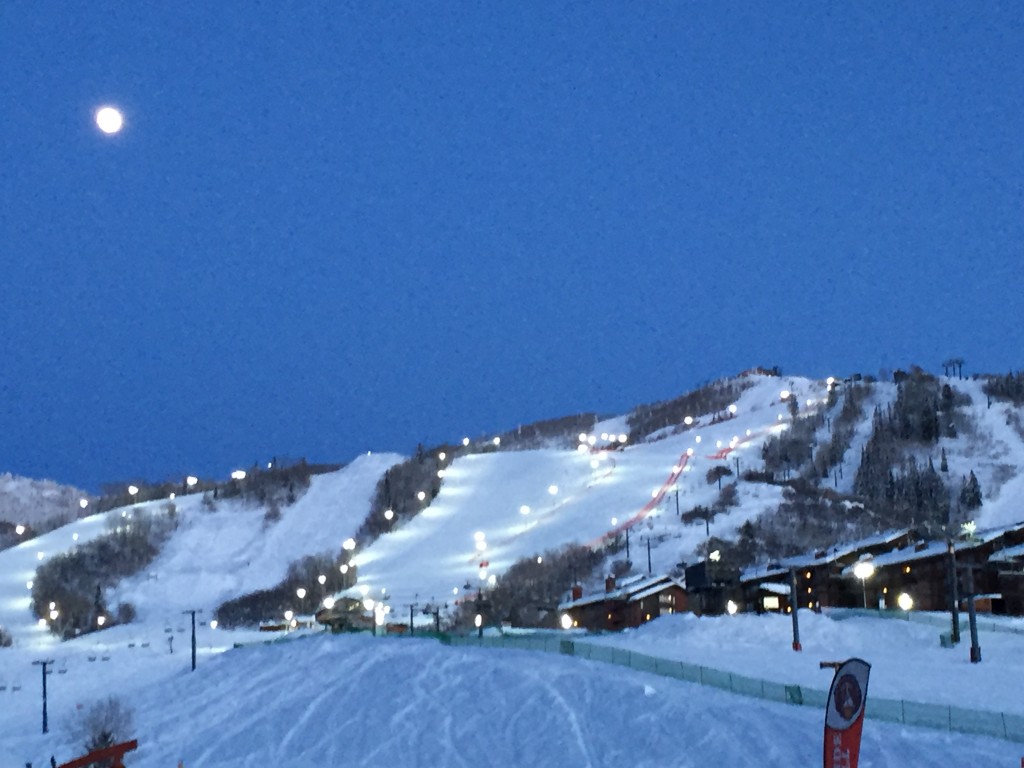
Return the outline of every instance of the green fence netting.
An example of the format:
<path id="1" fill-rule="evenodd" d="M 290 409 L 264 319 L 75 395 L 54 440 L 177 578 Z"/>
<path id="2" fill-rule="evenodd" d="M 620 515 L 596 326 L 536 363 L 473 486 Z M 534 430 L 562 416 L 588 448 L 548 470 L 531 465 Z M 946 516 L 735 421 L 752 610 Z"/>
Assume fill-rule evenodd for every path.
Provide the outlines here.
<path id="1" fill-rule="evenodd" d="M 714 668 L 650 655 L 615 647 L 559 638 L 553 635 L 489 636 L 482 637 L 452 635 L 442 640 L 451 645 L 524 650 L 568 655 L 715 688 L 752 698 L 824 709 L 827 697 L 827 691 L 746 676 Z M 877 720 L 968 734 L 984 735 L 1024 743 L 1024 715 L 986 711 L 943 705 L 875 697 L 868 700 L 865 717 Z"/>

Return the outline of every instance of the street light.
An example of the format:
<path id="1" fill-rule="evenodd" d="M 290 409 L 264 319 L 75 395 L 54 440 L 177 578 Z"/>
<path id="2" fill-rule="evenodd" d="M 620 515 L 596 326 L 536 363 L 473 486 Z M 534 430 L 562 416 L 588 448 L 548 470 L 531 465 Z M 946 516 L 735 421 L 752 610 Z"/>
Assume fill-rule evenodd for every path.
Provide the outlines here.
<path id="1" fill-rule="evenodd" d="M 190 609 L 182 611 L 182 614 L 190 615 L 191 619 L 191 670 L 195 672 L 196 666 L 197 641 L 196 634 L 196 613 L 202 613 L 202 609 Z"/>
<path id="2" fill-rule="evenodd" d="M 136 500 L 135 498 L 139 491 L 138 487 L 134 485 L 129 485 L 127 491 L 128 489 L 128 493 L 132 498 L 132 503 L 134 504 Z"/>
<path id="3" fill-rule="evenodd" d="M 897 604 L 900 609 L 904 611 L 909 611 L 913 608 L 914 602 L 911 596 L 906 593 L 900 593 L 897 598 Z"/>
<path id="4" fill-rule="evenodd" d="M 42 676 L 42 734 L 48 734 L 47 694 L 47 686 L 46 681 L 47 675 L 52 673 L 47 668 L 54 663 L 54 660 L 36 660 L 31 663 L 35 666 L 41 666 Z"/>
<path id="5" fill-rule="evenodd" d="M 869 561 L 860 561 L 854 566 L 853 571 L 854 575 L 862 581 L 862 591 L 864 608 L 868 608 L 866 593 L 866 579 L 871 577 L 875 572 L 875 566 Z"/>

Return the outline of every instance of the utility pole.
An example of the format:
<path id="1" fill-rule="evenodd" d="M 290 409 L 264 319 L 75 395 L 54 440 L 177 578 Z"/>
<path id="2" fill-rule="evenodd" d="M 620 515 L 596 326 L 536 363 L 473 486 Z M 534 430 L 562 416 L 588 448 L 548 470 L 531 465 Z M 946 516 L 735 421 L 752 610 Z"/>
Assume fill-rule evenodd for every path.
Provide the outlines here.
<path id="1" fill-rule="evenodd" d="M 677 484 L 675 490 L 675 499 L 676 515 L 678 519 L 680 515 L 679 496 L 679 489 Z"/>
<path id="2" fill-rule="evenodd" d="M 947 547 L 948 557 L 947 561 L 949 585 L 949 595 L 951 618 L 951 642 L 955 645 L 960 642 L 958 576 L 954 543 L 947 531 Z"/>
<path id="3" fill-rule="evenodd" d="M 202 612 L 200 609 L 184 610 L 182 613 L 191 616 L 191 669 L 193 672 L 196 668 L 196 651 L 197 647 L 196 640 L 196 614 Z"/>
<path id="4" fill-rule="evenodd" d="M 978 636 L 975 602 L 973 570 L 976 566 L 970 565 L 962 566 L 965 571 L 966 582 L 965 586 L 968 606 L 969 624 L 971 640 L 970 659 L 971 663 L 980 663 L 982 659 Z"/>
<path id="5" fill-rule="evenodd" d="M 414 636 L 415 632 L 414 625 L 414 611 L 417 606 L 418 605 L 414 603 L 409 605 L 409 630 L 410 636 Z"/>
<path id="6" fill-rule="evenodd" d="M 648 571 L 649 575 L 653 574 L 652 573 L 651 548 L 650 538 L 648 535 L 646 538 L 647 557 Z"/>
<path id="7" fill-rule="evenodd" d="M 792 622 L 792 629 L 793 639 L 792 644 L 793 650 L 798 652 L 802 650 L 799 633 L 797 587 L 797 577 L 795 569 L 790 569 L 790 603 Z"/>
<path id="8" fill-rule="evenodd" d="M 626 560 L 629 561 L 630 559 L 630 548 L 629 531 L 629 527 L 625 527 L 625 532 L 626 556 Z"/>
<path id="9" fill-rule="evenodd" d="M 47 685 L 46 678 L 49 673 L 48 666 L 53 664 L 55 660 L 37 660 L 32 662 L 33 665 L 41 666 L 42 674 L 42 734 L 48 734 L 47 694 Z"/>

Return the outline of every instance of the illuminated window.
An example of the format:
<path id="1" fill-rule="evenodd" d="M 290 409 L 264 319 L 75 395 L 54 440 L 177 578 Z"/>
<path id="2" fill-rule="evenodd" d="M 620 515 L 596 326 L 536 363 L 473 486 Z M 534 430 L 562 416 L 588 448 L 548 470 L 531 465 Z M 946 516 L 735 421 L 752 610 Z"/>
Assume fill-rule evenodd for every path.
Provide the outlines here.
<path id="1" fill-rule="evenodd" d="M 807 606 L 809 609 L 813 609 L 813 602 L 808 602 Z"/>
<path id="2" fill-rule="evenodd" d="M 882 589 L 883 594 L 887 594 L 888 590 L 888 588 L 887 587 L 883 587 L 883 591 Z"/>
<path id="3" fill-rule="evenodd" d="M 905 567 L 904 571 L 907 575 L 908 574 L 911 572 L 911 565 L 910 567 L 909 565 Z"/>
<path id="4" fill-rule="evenodd" d="M 810 587 L 807 588 L 807 593 L 810 594 L 812 593 L 812 588 Z"/>
<path id="5" fill-rule="evenodd" d="M 805 574 L 805 578 L 809 579 L 812 577 L 812 573 L 811 571 L 807 571 Z"/>
<path id="6" fill-rule="evenodd" d="M 646 616 L 645 621 L 650 621 L 651 619 L 651 614 L 647 613 Z"/>
<path id="7" fill-rule="evenodd" d="M 778 610 L 780 606 L 780 601 L 778 596 L 774 595 L 768 595 L 763 598 L 763 606 L 765 610 Z"/>
<path id="8" fill-rule="evenodd" d="M 607 619 L 610 621 L 612 619 L 612 615 L 610 612 L 607 616 Z"/>

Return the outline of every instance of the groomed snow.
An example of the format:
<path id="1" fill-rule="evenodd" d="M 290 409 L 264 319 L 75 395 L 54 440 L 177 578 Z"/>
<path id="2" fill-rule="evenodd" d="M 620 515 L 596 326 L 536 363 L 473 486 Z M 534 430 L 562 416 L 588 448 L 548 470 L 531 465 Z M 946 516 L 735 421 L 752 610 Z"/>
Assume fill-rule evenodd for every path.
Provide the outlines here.
<path id="1" fill-rule="evenodd" d="M 5 708 L 0 768 L 21 768 L 28 760 L 41 767 L 53 753 L 62 761 L 76 753 L 63 726 L 78 701 L 116 688 L 135 711 L 139 748 L 128 764 L 155 768 L 183 763 L 188 768 L 306 767 L 316 765 L 382 766 L 568 766 L 660 768 L 719 765 L 799 766 L 820 762 L 823 715 L 811 709 L 756 701 L 690 684 L 573 658 L 527 652 L 445 647 L 431 640 L 372 638 L 368 636 L 322 636 L 282 644 L 244 648 L 204 660 L 194 674 L 181 669 L 186 656 L 151 658 L 125 651 L 103 670 L 118 670 L 118 684 L 102 683 L 95 665 L 73 668 L 52 682 L 52 737 L 38 735 L 38 690 L 22 691 Z M 935 765 L 1017 765 L 1023 746 L 996 740 L 866 722 L 861 764 L 865 768 L 931 768 Z"/>

